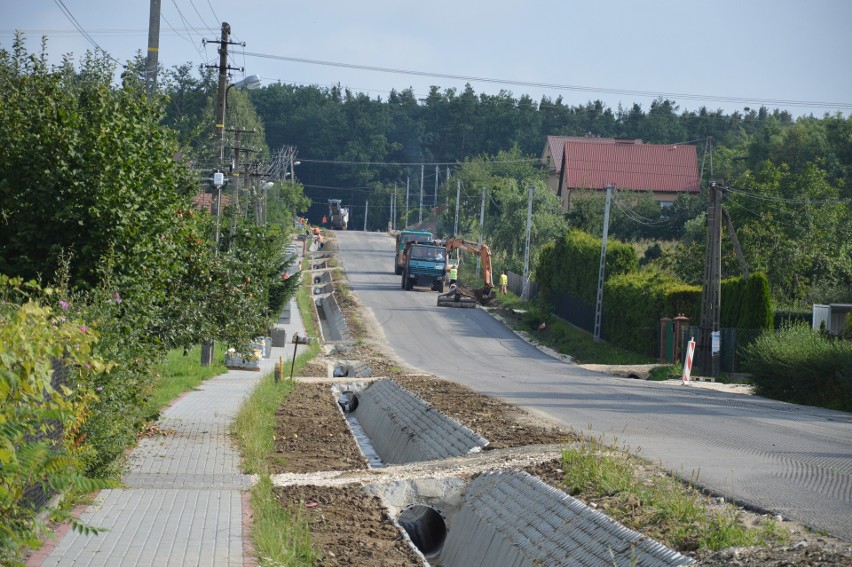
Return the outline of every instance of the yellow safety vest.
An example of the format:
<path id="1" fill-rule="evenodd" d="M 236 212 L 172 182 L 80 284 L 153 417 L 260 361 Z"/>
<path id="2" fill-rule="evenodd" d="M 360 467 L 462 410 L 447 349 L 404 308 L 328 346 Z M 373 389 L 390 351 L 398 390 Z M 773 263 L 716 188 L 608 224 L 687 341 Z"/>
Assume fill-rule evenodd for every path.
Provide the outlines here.
<path id="1" fill-rule="evenodd" d="M 457 269 L 455 268 L 451 268 L 449 272 L 449 279 L 454 280 L 458 279 L 457 278 Z"/>
<path id="2" fill-rule="evenodd" d="M 505 274 L 501 274 L 500 279 L 500 285 L 503 286 L 508 284 L 508 276 Z"/>

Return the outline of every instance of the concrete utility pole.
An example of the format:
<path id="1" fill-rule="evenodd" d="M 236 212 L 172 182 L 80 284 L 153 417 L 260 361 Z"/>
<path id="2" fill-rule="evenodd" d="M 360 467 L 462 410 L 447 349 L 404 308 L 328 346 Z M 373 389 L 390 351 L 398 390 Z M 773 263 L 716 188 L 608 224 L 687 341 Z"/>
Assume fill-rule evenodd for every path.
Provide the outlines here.
<path id="1" fill-rule="evenodd" d="M 460 203 L 460 187 L 461 183 L 460 180 L 457 180 L 457 190 L 455 207 L 455 211 L 454 228 L 453 235 L 455 238 L 458 234 L 459 211 Z"/>
<path id="2" fill-rule="evenodd" d="M 714 181 L 710 181 L 711 194 L 707 212 L 707 238 L 706 242 L 704 279 L 702 289 L 702 302 L 698 350 L 700 354 L 702 368 L 705 372 L 709 371 L 712 376 L 717 376 L 719 372 L 720 351 L 721 275 L 721 264 L 722 188 Z"/>
<path id="3" fill-rule="evenodd" d="M 226 92 L 228 79 L 227 74 L 229 69 L 227 60 L 230 31 L 230 25 L 226 22 L 222 22 L 220 46 L 218 50 L 220 57 L 219 66 L 218 95 L 217 115 L 215 124 L 219 153 L 218 165 L 222 169 L 224 162 L 224 136 L 226 104 Z"/>
<path id="4" fill-rule="evenodd" d="M 232 193 L 234 212 L 231 223 L 230 232 L 231 242 L 229 242 L 229 248 L 232 246 L 232 242 L 236 232 L 237 219 L 240 212 L 239 193 L 240 195 L 240 156 L 241 152 L 250 153 L 257 150 L 240 146 L 240 138 L 242 133 L 246 133 L 253 132 L 253 130 L 235 128 L 227 130 L 234 133 L 235 145 L 231 148 L 234 152 L 234 161 L 232 174 L 234 178 Z M 247 187 L 248 182 L 246 179 L 245 183 Z"/>
<path id="5" fill-rule="evenodd" d="M 439 167 L 437 164 L 435 167 L 435 181 L 434 196 L 433 209 L 436 209 L 438 205 L 438 198 L 439 176 Z"/>
<path id="6" fill-rule="evenodd" d="M 528 208 L 527 221 L 525 242 L 523 275 L 521 299 L 525 301 L 529 301 L 529 271 L 530 249 L 531 227 L 532 222 L 533 196 L 534 187 L 532 183 L 529 185 Z"/>
<path id="7" fill-rule="evenodd" d="M 161 4 L 161 0 L 151 0 L 150 5 L 148 45 L 146 64 L 146 91 L 149 98 L 155 93 L 157 81 L 159 41 Z"/>
<path id="8" fill-rule="evenodd" d="M 612 192 L 612 185 L 607 185 L 606 192 L 605 207 L 603 225 L 601 254 L 600 259 L 595 314 L 594 333 L 593 337 L 595 342 L 600 342 L 601 328 L 602 306 L 605 271 L 605 264 L 608 235 L 608 228 L 611 202 Z"/>
<path id="9" fill-rule="evenodd" d="M 484 225 L 485 209 L 487 193 L 487 189 L 484 188 L 482 191 L 482 196 L 479 227 L 480 230 L 479 235 L 479 243 L 480 249 L 482 244 L 484 236 Z M 476 266 L 476 274 L 480 273 L 481 264 L 481 260 L 479 255 L 477 255 Z"/>
<path id="10" fill-rule="evenodd" d="M 367 231 L 367 227 L 368 209 L 369 202 L 367 199 L 365 202 L 365 210 L 364 227 L 363 231 Z"/>
<path id="11" fill-rule="evenodd" d="M 419 213 L 418 222 L 422 224 L 423 213 L 422 209 L 423 209 L 424 184 L 425 176 L 424 178 L 425 166 L 421 163 L 421 175 L 420 192 L 419 209 Z"/>
<path id="12" fill-rule="evenodd" d="M 408 227 L 409 209 L 410 177 L 407 177 L 406 184 L 405 212 L 404 225 L 405 229 L 409 228 Z"/>
<path id="13" fill-rule="evenodd" d="M 394 230 L 395 226 L 396 200 L 396 185 L 394 185 L 393 192 L 391 198 L 390 223 L 389 221 L 390 230 Z"/>

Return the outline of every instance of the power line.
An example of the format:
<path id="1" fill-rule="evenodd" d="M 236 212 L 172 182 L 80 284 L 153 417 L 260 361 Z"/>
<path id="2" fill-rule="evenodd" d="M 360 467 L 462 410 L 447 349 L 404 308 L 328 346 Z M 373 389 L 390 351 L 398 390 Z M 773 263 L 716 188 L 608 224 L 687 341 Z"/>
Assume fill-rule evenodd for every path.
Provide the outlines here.
<path id="1" fill-rule="evenodd" d="M 108 54 L 92 37 L 82 26 L 77 20 L 64 3 L 63 0 L 54 0 L 55 3 L 60 9 L 66 17 L 79 32 L 88 41 L 98 50 L 102 53 L 109 59 L 116 63 L 120 63 L 119 61 Z"/>
<path id="2" fill-rule="evenodd" d="M 655 98 L 667 98 L 706 101 L 743 103 L 765 105 L 815 107 L 834 109 L 852 109 L 852 103 L 848 103 L 786 99 L 762 99 L 743 97 L 730 97 L 714 95 L 700 95 L 696 94 L 607 88 L 525 81 L 421 71 L 365 65 L 283 56 L 251 52 L 245 52 L 246 56 L 308 64 L 387 73 L 431 77 L 487 83 L 513 85 L 547 89 L 610 94 Z"/>
<path id="3" fill-rule="evenodd" d="M 771 202 L 781 202 L 791 204 L 852 204 L 852 199 L 818 200 L 807 200 L 791 199 L 780 197 L 776 197 L 768 196 L 753 192 L 728 187 L 725 191 L 732 193 L 748 198 Z"/>

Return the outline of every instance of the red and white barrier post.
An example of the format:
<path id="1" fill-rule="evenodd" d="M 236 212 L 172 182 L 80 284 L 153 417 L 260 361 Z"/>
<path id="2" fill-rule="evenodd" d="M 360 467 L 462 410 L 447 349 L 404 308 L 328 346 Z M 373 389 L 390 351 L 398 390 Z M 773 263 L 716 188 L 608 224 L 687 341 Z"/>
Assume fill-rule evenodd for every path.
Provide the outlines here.
<path id="1" fill-rule="evenodd" d="M 691 371 L 694 353 L 696 344 L 692 336 L 688 343 L 686 357 L 683 367 L 682 383 L 687 385 L 690 381 Z"/>

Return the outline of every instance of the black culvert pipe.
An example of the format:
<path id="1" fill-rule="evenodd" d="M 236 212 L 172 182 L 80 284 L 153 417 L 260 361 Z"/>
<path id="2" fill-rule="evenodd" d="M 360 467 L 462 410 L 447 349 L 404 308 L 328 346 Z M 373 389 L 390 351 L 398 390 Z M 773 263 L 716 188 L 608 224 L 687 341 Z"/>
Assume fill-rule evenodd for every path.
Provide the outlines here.
<path id="1" fill-rule="evenodd" d="M 338 403 L 341 407 L 344 413 L 349 413 L 354 412 L 357 408 L 359 404 L 359 400 L 357 396 L 354 392 L 350 391 L 343 391 L 338 399 Z"/>
<path id="2" fill-rule="evenodd" d="M 399 516 L 397 521 L 404 529 L 416 547 L 426 556 L 433 556 L 440 551 L 446 538 L 447 532 L 446 524 L 443 518 L 435 509 L 421 505 L 415 505 L 403 511 Z"/>

